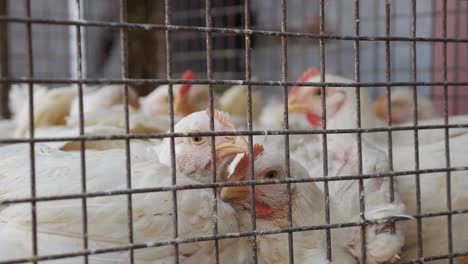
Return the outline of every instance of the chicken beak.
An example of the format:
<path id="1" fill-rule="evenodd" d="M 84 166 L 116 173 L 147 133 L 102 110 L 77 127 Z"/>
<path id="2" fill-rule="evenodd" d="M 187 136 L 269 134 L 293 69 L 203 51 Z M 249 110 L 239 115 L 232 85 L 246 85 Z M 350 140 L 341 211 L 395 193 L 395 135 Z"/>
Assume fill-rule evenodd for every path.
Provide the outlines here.
<path id="1" fill-rule="evenodd" d="M 234 141 L 230 141 L 219 144 L 215 146 L 216 152 L 218 157 L 222 157 L 233 154 L 244 153 L 248 151 L 248 144 L 243 137 L 239 136 L 234 137 Z"/>
<path id="2" fill-rule="evenodd" d="M 288 103 L 288 111 L 291 113 L 304 113 L 308 111 L 309 107 L 308 105 L 299 103 Z"/>
<path id="3" fill-rule="evenodd" d="M 384 94 L 383 96 L 381 96 L 374 102 L 373 107 L 374 110 L 376 114 L 379 118 L 384 119 L 387 117 L 386 96 Z"/>
<path id="4" fill-rule="evenodd" d="M 220 197 L 223 201 L 227 202 L 238 201 L 243 200 L 248 198 L 250 193 L 250 187 L 248 186 L 231 186 L 222 188 L 220 193 Z"/>

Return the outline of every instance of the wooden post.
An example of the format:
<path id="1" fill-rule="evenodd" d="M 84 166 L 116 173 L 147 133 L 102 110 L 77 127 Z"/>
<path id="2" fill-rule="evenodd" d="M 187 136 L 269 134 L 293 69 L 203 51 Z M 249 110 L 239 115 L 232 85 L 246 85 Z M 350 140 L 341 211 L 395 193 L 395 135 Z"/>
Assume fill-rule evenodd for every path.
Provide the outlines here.
<path id="1" fill-rule="evenodd" d="M 0 23 L 0 78 L 8 78 L 9 76 L 8 49 L 8 31 L 7 22 Z M 8 104 L 9 84 L 0 83 L 0 115 L 4 118 L 8 118 L 10 114 Z M 0 16 L 6 16 L 8 8 L 7 5 L 8 0 L 0 0 Z"/>
<path id="2" fill-rule="evenodd" d="M 128 48 L 129 78 L 162 78 L 165 74 L 164 31 L 133 30 L 128 31 Z M 164 0 L 134 0 L 127 1 L 128 21 L 132 23 L 139 23 L 164 24 Z M 138 91 L 140 95 L 145 95 L 154 89 L 155 85 L 145 85 L 143 86 L 135 87 Z"/>

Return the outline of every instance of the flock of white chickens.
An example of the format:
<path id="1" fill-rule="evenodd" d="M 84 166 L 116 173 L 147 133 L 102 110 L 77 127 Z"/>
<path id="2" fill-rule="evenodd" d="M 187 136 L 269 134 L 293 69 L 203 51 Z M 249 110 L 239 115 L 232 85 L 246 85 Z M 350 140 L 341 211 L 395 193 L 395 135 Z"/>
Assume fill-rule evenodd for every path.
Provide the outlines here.
<path id="1" fill-rule="evenodd" d="M 467 167 L 468 157 L 465 153 L 468 134 L 467 128 L 439 129 L 398 130 L 392 132 L 392 158 L 389 163 L 388 132 L 342 133 L 320 134 L 313 131 L 325 125 L 328 130 L 387 127 L 386 96 L 372 102 L 364 87 L 360 89 L 360 109 L 356 105 L 356 89 L 352 87 L 327 87 L 324 95 L 319 87 L 293 86 L 288 96 L 289 130 L 307 130 L 312 133 L 289 135 L 290 164 L 286 167 L 285 136 L 278 135 L 253 136 L 253 156 L 249 157 L 248 139 L 229 132 L 212 142 L 211 137 L 197 136 L 196 132 L 210 132 L 209 89 L 207 85 L 178 84 L 173 86 L 176 121 L 174 131 L 178 133 L 195 133 L 192 137 L 174 137 L 175 161 L 172 155 L 172 138 L 130 140 L 131 185 L 127 180 L 125 141 L 107 138 L 85 142 L 86 187 L 82 183 L 80 141 L 35 143 L 35 193 L 38 198 L 60 196 L 67 199 L 36 202 L 37 238 L 37 255 L 46 257 L 69 253 L 80 256 L 83 251 L 83 214 L 86 210 L 88 252 L 91 263 L 128 263 L 129 251 L 104 250 L 108 248 L 138 245 L 133 254 L 136 263 L 174 263 L 177 254 L 181 263 L 216 263 L 218 254 L 220 263 L 252 263 L 252 237 L 244 234 L 253 230 L 251 215 L 254 207 L 258 263 L 288 263 L 290 246 L 296 263 L 397 263 L 430 256 L 442 256 L 431 263 L 448 263 L 444 256 L 468 251 L 468 215 L 463 213 L 468 202 L 468 172 L 461 170 L 451 170 L 448 181 L 446 167 Z M 31 203 L 10 203 L 1 201 L 31 197 L 30 144 L 10 144 L 0 147 L 0 261 L 28 258 L 33 256 Z M 80 120 L 78 91 L 76 87 L 48 88 L 34 84 L 34 137 L 78 137 Z M 99 87 L 83 86 L 84 134 L 88 136 L 125 134 L 124 101 L 122 85 Z M 161 86 L 145 97 L 140 97 L 129 87 L 129 130 L 133 134 L 161 133 L 170 130 L 168 86 Z M 214 131 L 245 131 L 247 112 L 246 86 L 233 86 L 219 98 L 215 98 Z M 2 138 L 29 137 L 29 109 L 26 84 L 12 87 L 9 103 L 14 118 L 0 123 Z M 253 130 L 260 131 L 283 130 L 283 105 L 277 102 L 263 103 L 261 94 L 252 93 Z M 413 93 L 402 89 L 391 92 L 392 123 L 396 126 L 413 126 Z M 444 124 L 428 98 L 418 97 L 418 125 Z M 327 260 L 327 240 L 325 228 L 308 228 L 326 225 L 329 212 L 329 224 L 356 223 L 366 219 L 364 227 L 354 224 L 331 229 L 331 261 Z M 230 182 L 214 196 L 212 188 L 189 188 L 213 182 L 213 169 L 218 182 Z M 172 167 L 176 167 L 176 185 L 186 187 L 176 192 L 177 218 L 173 210 L 173 193 L 167 187 L 173 185 Z M 308 69 L 297 82 L 320 82 L 318 69 Z M 260 181 L 292 181 L 290 185 L 269 183 L 252 186 L 237 183 L 251 178 Z M 129 188 L 139 190 L 131 196 L 132 210 L 132 231 L 128 223 L 127 193 Z M 177 233 L 177 239 L 206 238 L 198 241 L 180 243 L 177 252 L 170 242 Z M 351 83 L 346 78 L 326 74 L 326 82 Z M 468 123 L 468 116 L 453 116 L 448 119 L 451 124 Z M 271 231 L 290 227 L 297 228 L 289 245 L 288 233 Z M 208 238 L 214 234 L 216 221 L 218 234 L 231 234 L 215 242 Z M 83 257 L 59 259 L 59 263 L 83 263 Z M 94 194 L 85 200 L 65 197 L 85 193 Z M 459 256 L 452 263 L 468 263 L 468 257 Z M 182 78 L 195 79 L 194 74 L 188 70 Z M 212 164 L 212 143 L 216 151 L 215 164 Z M 326 102 L 326 113 L 322 113 L 322 95 Z M 418 139 L 418 152 L 415 156 L 414 138 Z M 446 135 L 449 140 L 449 151 L 445 147 Z M 359 125 L 356 121 L 358 112 L 362 118 Z M 391 177 L 392 170 L 403 174 Z M 216 218 L 213 204 L 217 199 Z M 252 177 L 250 164 L 254 164 Z M 129 232 L 134 238 L 129 242 Z"/>

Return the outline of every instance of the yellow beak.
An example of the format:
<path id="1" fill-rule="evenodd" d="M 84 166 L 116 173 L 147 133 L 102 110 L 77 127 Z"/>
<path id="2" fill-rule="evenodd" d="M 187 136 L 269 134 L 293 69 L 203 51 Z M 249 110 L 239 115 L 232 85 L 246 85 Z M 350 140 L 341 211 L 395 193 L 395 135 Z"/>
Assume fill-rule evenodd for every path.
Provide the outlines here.
<path id="1" fill-rule="evenodd" d="M 288 111 L 291 113 L 304 113 L 308 111 L 309 107 L 307 104 L 293 103 L 288 103 Z"/>
<path id="2" fill-rule="evenodd" d="M 373 108 L 377 116 L 382 119 L 386 119 L 387 115 L 386 98 L 385 94 L 384 96 L 380 96 L 375 102 L 374 101 Z"/>
<path id="3" fill-rule="evenodd" d="M 223 201 L 227 202 L 243 200 L 248 198 L 250 193 L 250 187 L 248 186 L 232 186 L 228 187 L 223 187 L 220 193 L 220 197 Z"/>
<path id="4" fill-rule="evenodd" d="M 288 100 L 288 111 L 291 113 L 304 113 L 308 111 L 309 110 L 309 106 L 306 104 L 304 104 L 297 102 L 297 98 L 295 97 L 290 97 Z"/>
<path id="5" fill-rule="evenodd" d="M 235 138 L 234 136 L 234 141 L 228 142 L 223 143 L 216 145 L 215 149 L 216 149 L 217 156 L 223 156 L 227 155 L 232 154 L 244 153 L 248 151 L 248 144 L 242 136 L 236 136 Z"/>

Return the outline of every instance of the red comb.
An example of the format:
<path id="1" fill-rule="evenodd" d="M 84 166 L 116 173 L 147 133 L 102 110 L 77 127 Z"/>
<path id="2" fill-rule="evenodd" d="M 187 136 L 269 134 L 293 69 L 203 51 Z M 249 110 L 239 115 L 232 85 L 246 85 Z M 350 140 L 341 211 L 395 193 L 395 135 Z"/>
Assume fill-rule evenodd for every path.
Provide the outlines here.
<path id="1" fill-rule="evenodd" d="M 187 80 L 195 80 L 196 78 L 194 71 L 188 70 L 184 72 L 182 76 L 182 79 Z M 189 91 L 192 85 L 190 84 L 182 84 L 179 91 L 179 95 L 182 97 L 186 95 Z"/>
<path id="2" fill-rule="evenodd" d="M 248 173 L 247 174 L 250 163 L 249 160 L 249 154 L 247 153 L 246 152 L 237 165 L 232 175 L 236 175 L 243 178 L 247 177 Z M 253 159 L 255 160 L 264 150 L 263 146 L 259 144 L 255 144 L 253 147 Z M 243 180 L 241 179 L 232 179 L 235 180 Z"/>
<path id="3" fill-rule="evenodd" d="M 227 113 L 222 112 L 216 109 L 214 109 L 214 116 L 215 120 L 221 124 L 221 131 L 234 131 L 236 130 L 235 127 L 232 123 L 230 117 Z M 211 112 L 209 108 L 207 108 L 205 112 L 209 115 L 211 114 Z"/>
<path id="4" fill-rule="evenodd" d="M 320 74 L 320 73 L 319 69 L 312 67 L 313 68 L 308 68 L 297 80 L 296 82 L 305 82 L 311 78 L 316 76 Z M 291 90 L 289 94 L 290 96 L 299 92 L 301 88 L 301 86 L 294 86 Z"/>

